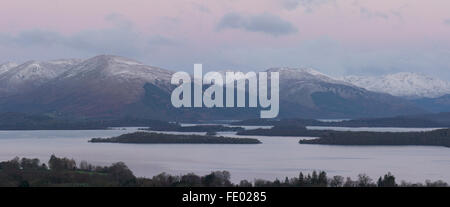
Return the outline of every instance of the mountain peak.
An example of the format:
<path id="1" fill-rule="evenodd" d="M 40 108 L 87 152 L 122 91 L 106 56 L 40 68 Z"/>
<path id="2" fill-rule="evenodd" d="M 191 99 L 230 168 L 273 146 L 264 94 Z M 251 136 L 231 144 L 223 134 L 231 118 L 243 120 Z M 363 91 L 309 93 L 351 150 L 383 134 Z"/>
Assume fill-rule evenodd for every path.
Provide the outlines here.
<path id="1" fill-rule="evenodd" d="M 123 57 L 111 55 L 100 55 L 85 60 L 78 64 L 74 67 L 66 72 L 58 78 L 61 79 L 73 78 L 82 79 L 90 78 L 94 79 L 103 78 L 110 78 L 114 77 L 119 79 L 115 80 L 128 81 L 136 81 L 138 80 L 150 82 L 161 79 L 169 81 L 172 73 L 169 71 L 165 70 L 155 67 L 145 65 L 135 60 Z"/>
<path id="2" fill-rule="evenodd" d="M 321 73 L 311 68 L 299 67 L 273 67 L 275 68 L 270 68 L 266 71 L 271 72 L 309 72 L 313 72 Z"/>
<path id="3" fill-rule="evenodd" d="M 29 80 L 27 79 L 33 80 L 43 78 L 53 78 L 60 74 L 69 68 L 66 66 L 71 64 L 67 63 L 62 63 L 59 61 L 50 61 L 46 62 L 42 61 L 37 61 L 31 60 L 33 61 L 28 61 L 19 65 L 15 66 L 13 70 L 9 70 L 4 73 L 4 78 L 7 77 L 10 81 L 25 80 Z"/>
<path id="4" fill-rule="evenodd" d="M 134 65 L 143 65 L 143 64 L 135 60 L 128 58 L 119 56 L 111 55 L 98 55 L 87 60 L 85 61 L 97 62 L 101 62 L 111 64 L 117 64 Z"/>
<path id="5" fill-rule="evenodd" d="M 278 72 L 281 74 L 288 75 L 292 78 L 304 77 L 306 75 L 319 76 L 326 77 L 332 79 L 332 78 L 314 69 L 310 68 L 305 68 L 299 67 L 301 68 L 285 67 L 281 67 L 277 68 L 271 68 L 266 71 L 269 72 Z"/>
<path id="6" fill-rule="evenodd" d="M 9 64 L 9 67 L 4 65 L 2 66 L 4 67 L 0 73 L 0 96 L 7 94 L 12 94 L 18 92 L 24 92 L 35 88 L 57 77 L 57 76 L 70 69 L 71 66 L 78 62 L 74 59 L 68 60 L 40 61 L 28 61 L 19 65 L 15 64 Z"/>
<path id="7" fill-rule="evenodd" d="M 334 78 L 316 70 L 312 68 L 301 67 L 297 68 L 287 67 L 281 67 L 277 68 L 271 68 L 265 71 L 270 72 L 279 72 L 280 74 L 280 79 L 288 80 L 303 81 L 314 81 L 331 83 L 348 85 L 348 83 Z"/>

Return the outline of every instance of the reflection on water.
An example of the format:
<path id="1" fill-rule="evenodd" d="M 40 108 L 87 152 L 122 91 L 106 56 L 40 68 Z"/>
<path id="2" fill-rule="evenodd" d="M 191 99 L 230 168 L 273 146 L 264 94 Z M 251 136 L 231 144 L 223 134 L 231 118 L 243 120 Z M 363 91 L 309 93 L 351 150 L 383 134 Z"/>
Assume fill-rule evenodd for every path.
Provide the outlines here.
<path id="1" fill-rule="evenodd" d="M 101 143 L 88 143 L 89 138 L 96 137 L 108 137 L 136 131 L 138 127 L 121 130 L 116 129 L 108 130 L 66 130 L 18 131 L 0 131 L 0 160 L 9 160 L 16 156 L 25 157 L 36 157 L 46 162 L 52 154 L 73 158 L 78 161 L 85 160 L 98 165 L 108 165 L 114 162 L 123 161 L 134 171 L 136 175 L 150 177 L 162 172 L 181 174 L 192 172 L 199 174 L 205 174 L 215 170 L 227 170 L 231 172 L 233 181 L 244 179 L 252 180 L 256 178 L 271 179 L 298 176 L 299 171 L 308 172 L 315 170 L 324 170 L 331 175 L 339 175 L 355 177 L 360 173 L 366 173 L 374 179 L 389 171 L 402 180 L 423 182 L 425 179 L 450 181 L 450 149 L 443 147 L 409 146 L 346 146 L 302 145 L 298 144 L 299 137 L 269 137 L 247 136 L 243 137 L 255 137 L 261 140 L 263 144 L 254 145 L 184 144 L 123 144 Z M 218 135 L 239 137 L 232 132 L 222 132 Z M 203 133 L 178 133 L 182 134 L 205 134 Z"/>

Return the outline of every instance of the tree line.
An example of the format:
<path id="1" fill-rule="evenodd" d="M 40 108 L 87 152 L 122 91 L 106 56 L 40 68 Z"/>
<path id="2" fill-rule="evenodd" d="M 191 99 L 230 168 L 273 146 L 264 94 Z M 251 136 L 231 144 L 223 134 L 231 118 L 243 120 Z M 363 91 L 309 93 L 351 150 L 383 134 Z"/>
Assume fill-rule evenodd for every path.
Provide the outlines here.
<path id="1" fill-rule="evenodd" d="M 313 171 L 312 173 L 304 174 L 300 172 L 297 177 L 289 178 L 287 177 L 283 180 L 276 179 L 272 181 L 256 179 L 252 182 L 247 180 L 243 180 L 238 183 L 232 183 L 230 179 L 231 175 L 228 171 L 216 171 L 206 175 L 200 176 L 193 173 L 189 173 L 184 175 L 171 175 L 166 173 L 162 173 L 151 178 L 136 177 L 130 169 L 122 162 L 118 162 L 108 166 L 96 166 L 83 161 L 78 164 L 72 159 L 66 158 L 60 158 L 52 155 L 47 164 L 41 163 L 39 159 L 15 158 L 9 161 L 0 162 L 0 187 L 59 187 L 63 186 L 76 187 L 93 187 L 97 186 L 108 187 L 448 187 L 448 184 L 442 181 L 437 181 L 433 182 L 428 180 L 424 183 L 410 183 L 402 181 L 398 183 L 395 176 L 390 173 L 384 175 L 375 180 L 364 174 L 360 174 L 356 180 L 349 177 L 335 176 L 329 177 L 325 171 Z"/>

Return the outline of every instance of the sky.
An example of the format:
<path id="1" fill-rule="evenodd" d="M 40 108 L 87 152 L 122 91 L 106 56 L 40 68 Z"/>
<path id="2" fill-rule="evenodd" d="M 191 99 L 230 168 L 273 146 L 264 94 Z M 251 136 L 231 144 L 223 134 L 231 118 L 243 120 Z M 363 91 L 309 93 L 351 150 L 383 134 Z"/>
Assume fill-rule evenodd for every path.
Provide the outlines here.
<path id="1" fill-rule="evenodd" d="M 48 60 L 66 58 L 87 58 L 102 54 L 108 54 L 128 57 L 150 65 L 177 71 L 192 71 L 194 63 L 202 63 L 205 71 L 226 70 L 259 71 L 273 67 L 310 67 L 333 76 L 356 75 L 380 75 L 398 72 L 418 72 L 450 81 L 450 1 L 445 0 L 243 0 L 43 0 L 0 0 L 0 63 L 10 61 L 20 63 L 29 60 Z"/>

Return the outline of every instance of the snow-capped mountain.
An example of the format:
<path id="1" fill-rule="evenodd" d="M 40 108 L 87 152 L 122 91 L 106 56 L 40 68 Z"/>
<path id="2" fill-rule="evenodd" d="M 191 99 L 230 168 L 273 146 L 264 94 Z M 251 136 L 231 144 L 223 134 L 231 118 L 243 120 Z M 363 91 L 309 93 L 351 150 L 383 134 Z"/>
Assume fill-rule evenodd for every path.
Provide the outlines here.
<path id="1" fill-rule="evenodd" d="M 300 67 L 296 68 L 290 67 L 278 67 L 276 68 L 271 68 L 264 71 L 267 72 L 278 72 L 280 76 L 280 83 L 283 82 L 295 81 L 314 82 L 324 82 L 349 85 L 350 84 L 344 81 L 340 80 L 339 80 L 327 75 L 320 72 L 314 69 L 310 68 Z M 225 77 L 227 72 L 239 72 L 241 71 L 229 70 L 224 70 L 219 72 L 223 77 Z M 268 77 L 270 80 L 270 73 Z M 258 75 L 257 71 L 255 75 Z M 244 74 L 247 72 L 243 72 Z"/>
<path id="2" fill-rule="evenodd" d="M 0 74 L 4 73 L 11 69 L 12 68 L 16 67 L 18 64 L 12 62 L 8 62 L 6 63 L 0 64 Z"/>
<path id="3" fill-rule="evenodd" d="M 118 112 L 128 105 L 139 101 L 145 93 L 144 85 L 148 84 L 152 84 L 166 90 L 169 94 L 170 79 L 173 72 L 155 67 L 147 66 L 131 59 L 115 56 L 105 55 L 101 55 L 83 61 L 73 66 L 50 81 L 33 91 L 33 98 L 31 102 L 44 105 L 50 105 L 54 108 L 67 112 L 83 114 L 83 115 Z M 28 97 L 25 101 L 30 101 Z"/>
<path id="4" fill-rule="evenodd" d="M 74 59 L 70 59 L 66 60 L 42 61 L 29 61 L 19 65 L 13 64 L 4 65 L 3 73 L 0 71 L 0 96 L 9 95 L 11 94 L 25 92 L 42 85 L 55 78 L 71 68 L 71 67 L 80 62 L 80 60 Z"/>
<path id="5" fill-rule="evenodd" d="M 346 81 L 355 85 L 372 91 L 386 93 L 396 96 L 404 97 L 409 99 L 426 98 L 434 98 L 442 96 L 450 93 L 450 82 L 442 80 L 422 74 L 405 72 L 398 73 L 377 77 L 349 76 L 343 78 L 342 80 Z"/>
<path id="6" fill-rule="evenodd" d="M 269 72 L 279 72 L 280 76 L 280 103 L 284 109 L 279 111 L 285 116 L 300 117 L 304 116 L 311 117 L 323 117 L 327 116 L 331 118 L 359 116 L 359 117 L 382 116 L 389 116 L 389 113 L 400 114 L 405 114 L 409 111 L 422 111 L 406 101 L 388 94 L 373 92 L 338 79 L 329 76 L 310 68 L 272 68 L 267 70 Z"/>
<path id="7" fill-rule="evenodd" d="M 311 68 L 297 68 L 285 67 L 282 67 L 278 68 L 271 68 L 265 71 L 270 72 L 279 72 L 280 74 L 280 79 L 289 80 L 297 80 L 314 81 L 312 80 L 320 81 L 340 83 L 344 83 L 341 81 L 339 81 L 318 71 Z"/>
<path id="8" fill-rule="evenodd" d="M 14 111 L 19 112 L 46 113 L 60 113 L 85 117 L 117 117 L 121 116 L 142 117 L 160 119 L 227 119 L 259 118 L 259 110 L 252 108 L 225 109 L 221 108 L 212 109 L 198 108 L 177 109 L 172 106 L 170 99 L 172 90 L 175 86 L 169 83 L 174 72 L 156 67 L 146 65 L 134 60 L 122 57 L 106 55 L 101 55 L 85 60 L 63 60 L 41 62 L 37 61 L 30 61 L 9 69 L 0 75 L 0 89 L 7 92 L 10 96 L 0 99 L 0 112 Z M 313 118 L 339 118 L 387 116 L 424 112 L 403 99 L 386 94 L 372 92 L 343 81 L 331 77 L 312 69 L 306 68 L 272 68 L 265 71 L 280 73 L 280 117 Z"/>
<path id="9" fill-rule="evenodd" d="M 101 78 L 114 77 L 119 79 L 123 81 L 126 80 L 130 81 L 135 80 L 139 81 L 140 80 L 150 82 L 159 81 L 157 80 L 166 81 L 170 81 L 171 76 L 172 72 L 162 69 L 155 67 L 148 66 L 134 60 L 123 57 L 107 55 L 101 55 L 86 60 L 75 66 L 70 70 L 66 71 L 66 72 L 57 78 L 60 80 L 74 78 L 81 78 L 89 76 L 96 75 L 96 78 L 100 78 L 97 76 L 102 76 Z"/>

